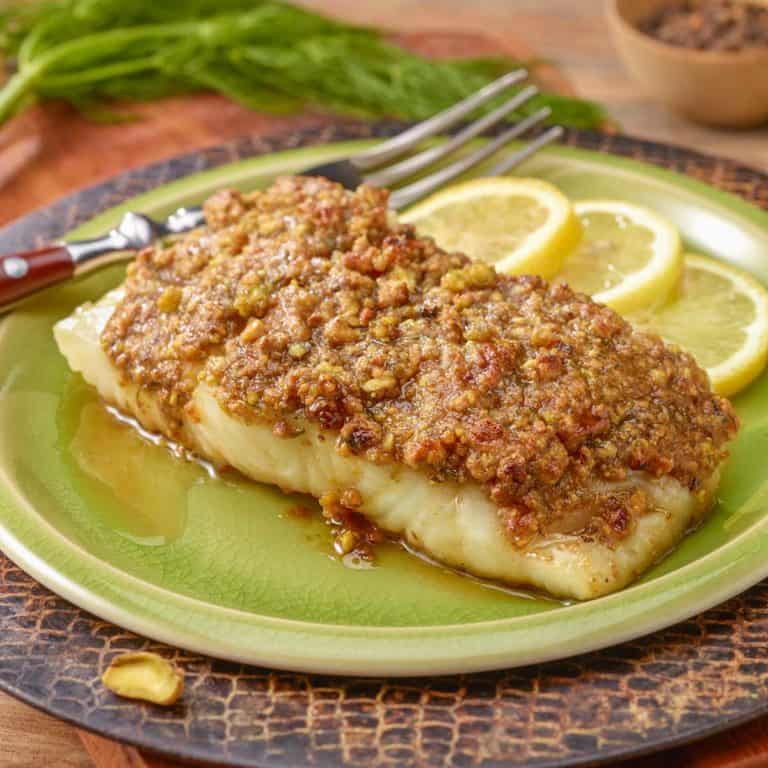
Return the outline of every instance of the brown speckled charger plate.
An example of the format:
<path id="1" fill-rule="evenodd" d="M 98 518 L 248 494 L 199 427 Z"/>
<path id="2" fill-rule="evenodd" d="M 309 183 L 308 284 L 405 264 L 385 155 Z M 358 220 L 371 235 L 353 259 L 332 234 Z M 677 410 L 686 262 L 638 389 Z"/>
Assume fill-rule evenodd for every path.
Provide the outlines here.
<path id="1" fill-rule="evenodd" d="M 359 679 L 275 672 L 217 661 L 151 642 L 89 615 L 44 589 L 0 554 L 0 688 L 48 712 L 105 735 L 180 758 L 245 766 L 571 766 L 632 756 L 698 738 L 768 712 L 768 581 L 696 618 L 637 641 L 565 661 L 507 671 L 429 679 Z M 33 213 L 0 232 L 0 253 L 30 247 L 57 236 L 127 198 L 184 175 L 238 159 L 300 146 L 397 132 L 399 125 L 340 122 L 336 126 L 268 139 L 245 139 L 131 172 Z M 572 145 L 631 157 L 686 173 L 768 208 L 768 176 L 730 162 L 626 137 L 570 132 L 565 140 Z M 114 654 L 135 649 L 155 650 L 182 664 L 187 676 L 187 692 L 180 704 L 166 711 L 118 699 L 102 689 L 97 675 Z"/>

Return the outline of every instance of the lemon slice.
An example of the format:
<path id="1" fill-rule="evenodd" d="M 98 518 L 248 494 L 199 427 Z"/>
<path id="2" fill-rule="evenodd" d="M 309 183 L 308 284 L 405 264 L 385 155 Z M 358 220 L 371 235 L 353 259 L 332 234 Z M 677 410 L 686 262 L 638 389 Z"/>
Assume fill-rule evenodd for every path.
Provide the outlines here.
<path id="1" fill-rule="evenodd" d="M 629 319 L 692 353 L 698 363 L 707 370 L 714 391 L 722 395 L 732 395 L 752 382 L 765 366 L 768 356 L 768 291 L 749 274 L 727 264 L 698 255 L 685 254 L 682 278 L 678 288 L 666 303 L 657 308 L 630 315 Z"/>
<path id="2" fill-rule="evenodd" d="M 463 252 L 473 258 L 493 264 L 500 271 L 510 273 L 531 273 L 549 277 L 557 273 L 566 254 L 571 251 L 580 238 L 580 228 L 569 200 L 553 185 L 536 179 L 501 177 L 472 180 L 447 187 L 406 211 L 400 218 L 405 222 L 415 224 L 420 234 L 432 236 L 444 250 Z"/>
<path id="3" fill-rule="evenodd" d="M 583 236 L 580 244 L 567 259 L 556 280 L 567 283 L 575 290 L 586 294 L 620 312 L 629 312 L 654 303 L 668 294 L 678 281 L 682 265 L 680 236 L 674 226 L 646 208 L 619 201 L 590 200 L 574 203 L 574 209 L 582 226 Z"/>

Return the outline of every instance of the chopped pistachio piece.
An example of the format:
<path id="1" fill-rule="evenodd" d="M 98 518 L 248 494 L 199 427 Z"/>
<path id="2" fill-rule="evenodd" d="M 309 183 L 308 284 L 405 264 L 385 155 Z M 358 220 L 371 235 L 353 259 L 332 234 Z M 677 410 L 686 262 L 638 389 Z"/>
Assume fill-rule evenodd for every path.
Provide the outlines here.
<path id="1" fill-rule="evenodd" d="M 306 343 L 299 342 L 290 344 L 288 348 L 288 352 L 290 356 L 296 359 L 300 359 L 306 355 L 309 351 L 310 345 Z"/>
<path id="2" fill-rule="evenodd" d="M 382 376 L 371 378 L 362 384 L 362 388 L 365 392 L 374 393 L 389 389 L 396 385 L 396 380 L 390 373 Z"/>
<path id="3" fill-rule="evenodd" d="M 345 530 L 336 540 L 335 547 L 339 552 L 339 554 L 347 554 L 353 550 L 357 544 L 357 537 L 353 531 Z"/>
<path id="4" fill-rule="evenodd" d="M 168 313 L 176 311 L 180 304 L 182 297 L 182 291 L 180 287 L 176 286 L 168 286 L 161 294 L 156 302 L 161 312 Z"/>
<path id="5" fill-rule="evenodd" d="M 182 673 L 172 664 L 155 653 L 145 652 L 130 652 L 114 658 L 102 677 L 102 682 L 109 690 L 122 697 L 141 700 L 164 706 L 170 706 L 180 698 L 184 689 L 184 679 Z"/>

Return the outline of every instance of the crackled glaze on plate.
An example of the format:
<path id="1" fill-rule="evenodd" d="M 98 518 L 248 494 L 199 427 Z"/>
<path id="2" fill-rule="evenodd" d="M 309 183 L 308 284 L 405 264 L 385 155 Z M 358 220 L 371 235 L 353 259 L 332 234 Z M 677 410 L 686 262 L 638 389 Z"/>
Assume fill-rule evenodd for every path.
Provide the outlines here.
<path id="1" fill-rule="evenodd" d="M 543 598 L 504 592 L 425 563 L 393 546 L 384 549 L 374 569 L 352 569 L 330 556 L 326 532 L 316 520 L 297 519 L 291 508 L 312 503 L 232 476 L 213 480 L 202 467 L 174 458 L 162 447 L 146 443 L 108 417 L 79 377 L 70 373 L 53 345 L 50 326 L 80 302 L 98 296 L 120 280 L 121 268 L 113 269 L 43 295 L 5 320 L 0 331 L 0 514 L 0 547 L 41 582 L 84 608 L 148 636 L 219 657 L 286 668 L 356 674 L 429 674 L 517 665 L 562 657 L 619 642 L 678 621 L 725 599 L 768 575 L 768 479 L 760 459 L 768 445 L 768 377 L 764 376 L 735 401 L 743 426 L 720 490 L 718 506 L 706 523 L 632 588 L 594 602 L 567 606 Z M 518 172 L 551 180 L 573 198 L 618 197 L 652 207 L 676 222 L 690 248 L 725 258 L 768 282 L 768 215 L 736 199 L 679 175 L 585 150 L 557 148 L 544 153 Z M 129 208 L 162 215 L 180 204 L 195 202 L 222 185 L 250 189 L 267 184 L 271 177 L 346 154 L 358 144 L 334 144 L 243 161 L 175 181 L 100 215 L 73 234 L 87 236 L 101 232 Z"/>

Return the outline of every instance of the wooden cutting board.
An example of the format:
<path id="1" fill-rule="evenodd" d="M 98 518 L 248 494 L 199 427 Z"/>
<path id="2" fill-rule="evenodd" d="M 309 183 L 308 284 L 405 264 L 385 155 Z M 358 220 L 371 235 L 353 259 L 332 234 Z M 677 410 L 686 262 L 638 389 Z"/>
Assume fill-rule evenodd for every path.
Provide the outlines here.
<path id="1" fill-rule="evenodd" d="M 267 135 L 326 122 L 331 118 L 318 111 L 307 111 L 299 115 L 279 116 L 253 112 L 216 94 L 203 93 L 146 103 L 122 105 L 115 110 L 138 119 L 116 124 L 101 124 L 90 122 L 68 105 L 60 103 L 37 106 L 18 116 L 0 130 L 0 225 L 73 191 L 97 183 L 123 171 L 248 134 Z M 523 43 L 507 38 L 501 41 L 482 34 L 447 32 L 413 33 L 392 35 L 393 41 L 418 52 L 435 57 L 465 57 L 494 54 L 521 60 L 532 59 L 535 53 Z M 534 80 L 544 88 L 569 95 L 574 91 L 564 77 L 551 65 L 535 67 Z"/>

